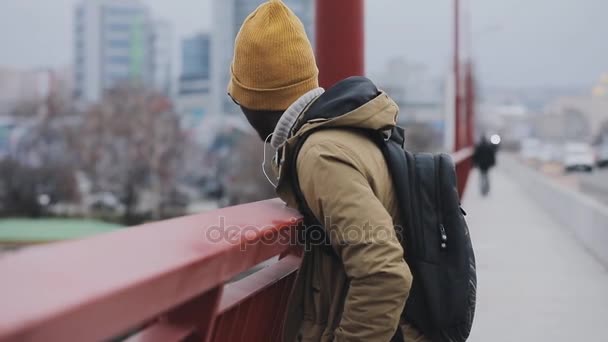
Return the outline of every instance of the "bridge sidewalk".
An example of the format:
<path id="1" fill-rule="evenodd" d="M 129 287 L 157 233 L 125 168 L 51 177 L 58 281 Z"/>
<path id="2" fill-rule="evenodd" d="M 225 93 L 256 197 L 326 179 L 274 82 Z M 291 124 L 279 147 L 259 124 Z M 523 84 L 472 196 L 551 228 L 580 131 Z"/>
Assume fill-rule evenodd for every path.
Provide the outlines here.
<path id="1" fill-rule="evenodd" d="M 590 255 L 576 239 L 547 213 L 526 196 L 526 191 L 500 170 L 491 174 L 492 192 L 488 198 L 482 198 L 479 193 L 478 175 L 473 173 L 463 202 L 476 251 L 478 272 L 478 299 L 476 320 L 470 341 L 476 342 L 563 341 L 608 341 L 607 325 L 608 309 L 608 271 Z"/>

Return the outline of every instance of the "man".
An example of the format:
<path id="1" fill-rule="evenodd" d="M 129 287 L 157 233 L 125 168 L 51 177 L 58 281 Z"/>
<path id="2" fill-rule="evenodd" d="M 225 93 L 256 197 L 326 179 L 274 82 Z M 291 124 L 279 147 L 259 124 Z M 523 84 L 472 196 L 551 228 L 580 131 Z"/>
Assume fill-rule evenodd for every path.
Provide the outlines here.
<path id="1" fill-rule="evenodd" d="M 476 167 L 478 167 L 480 172 L 480 181 L 481 193 L 483 196 L 487 196 L 490 190 L 490 186 L 488 173 L 490 169 L 495 165 L 496 146 L 489 141 L 484 134 L 481 138 L 479 143 L 475 147 L 473 158 L 473 161 Z"/>
<path id="2" fill-rule="evenodd" d="M 276 166 L 278 176 L 277 194 L 291 207 L 298 207 L 294 191 L 298 185 L 312 214 L 332 237 L 331 247 L 313 246 L 305 253 L 288 309 L 284 330 L 284 341 L 423 341 L 424 337 L 401 319 L 412 281 L 411 272 L 403 257 L 404 252 L 394 229 L 401 221 L 390 175 L 381 151 L 363 130 L 389 130 L 395 126 L 398 107 L 386 94 L 381 92 L 367 79 L 360 77 L 346 80 L 325 91 L 318 87 L 318 72 L 312 48 L 300 20 L 279 0 L 271 0 L 263 4 L 246 19 L 237 37 L 228 92 L 263 140 L 272 139 L 271 145 L 279 150 Z M 317 119 L 304 123 L 296 121 L 303 113 L 322 114 L 330 111 L 341 111 L 342 116 L 334 120 Z M 296 171 L 282 163 L 297 152 Z M 295 152 L 298 141 L 305 138 L 304 144 Z M 298 178 L 294 187 L 293 176 L 297 172 Z"/>

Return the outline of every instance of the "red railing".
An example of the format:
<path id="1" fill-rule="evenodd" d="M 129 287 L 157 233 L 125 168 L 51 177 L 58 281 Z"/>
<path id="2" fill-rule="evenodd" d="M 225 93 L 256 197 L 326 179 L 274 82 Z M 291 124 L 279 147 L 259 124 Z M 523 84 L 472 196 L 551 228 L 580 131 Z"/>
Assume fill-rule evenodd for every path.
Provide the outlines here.
<path id="1" fill-rule="evenodd" d="M 288 251 L 290 243 L 278 243 L 276 238 L 292 231 L 293 224 L 299 220 L 298 212 L 286 208 L 279 200 L 270 200 L 142 226 L 83 240 L 66 242 L 32 248 L 0 258 L 0 303 L 0 341 L 79 341 L 102 340 L 118 336 L 144 325 L 145 329 L 130 338 L 137 340 L 177 341 L 194 333 L 202 334 L 204 340 L 227 341 L 223 337 L 233 334 L 278 333 L 281 312 L 286 302 L 293 274 L 298 266 L 298 257 L 288 256 L 271 266 L 240 281 L 225 285 L 230 279 L 264 261 Z M 260 300 L 266 304 L 255 307 L 255 313 L 250 311 Z"/>
<path id="2" fill-rule="evenodd" d="M 3 256 L 0 260 L 0 341 L 76 341 L 105 340 L 135 332 L 128 337 L 131 341 L 180 341 L 190 337 L 205 341 L 279 341 L 282 319 L 300 259 L 293 253 L 299 248 L 290 242 L 300 217 L 296 211 L 286 208 L 280 200 L 269 200 L 136 227 L 87 239 L 34 247 Z M 271 262 L 267 267 L 237 281 L 229 282 L 236 276 L 267 260 L 281 255 L 282 259 Z M 466 166 L 471 154 L 470 149 L 454 154 L 460 175 L 467 172 Z"/>

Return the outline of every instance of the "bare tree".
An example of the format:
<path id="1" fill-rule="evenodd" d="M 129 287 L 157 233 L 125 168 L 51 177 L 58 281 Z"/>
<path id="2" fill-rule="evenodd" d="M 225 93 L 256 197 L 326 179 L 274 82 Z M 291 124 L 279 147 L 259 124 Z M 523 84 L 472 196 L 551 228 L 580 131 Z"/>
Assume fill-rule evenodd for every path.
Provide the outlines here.
<path id="1" fill-rule="evenodd" d="M 125 223 L 132 223 L 136 216 L 136 206 L 140 203 L 142 190 L 150 190 L 160 199 L 152 204 L 154 208 L 152 213 L 153 217 L 163 217 L 164 202 L 175 189 L 183 139 L 177 115 L 173 112 L 169 102 L 165 97 L 157 95 L 139 87 L 124 85 L 110 90 L 101 104 L 92 108 L 86 113 L 78 147 L 84 168 L 91 178 L 95 189 L 99 191 L 107 191 L 115 194 L 125 206 Z"/>
<path id="2" fill-rule="evenodd" d="M 252 134 L 242 134 L 239 138 L 231 154 L 221 168 L 220 171 L 225 177 L 224 182 L 226 185 L 227 195 L 232 205 L 262 200 L 276 197 L 275 191 L 263 174 L 261 167 L 263 156 L 264 148 L 268 149 L 266 165 L 267 172 L 269 176 L 274 177 L 270 166 L 271 156 L 270 148 L 262 143 L 256 135 Z"/>
<path id="3" fill-rule="evenodd" d="M 61 202 L 75 203 L 79 201 L 79 190 L 75 174 L 78 167 L 78 159 L 72 148 L 79 137 L 78 133 L 83 121 L 81 116 L 76 115 L 71 100 L 69 88 L 65 81 L 53 79 L 49 92 L 43 97 L 33 95 L 22 99 L 13 107 L 9 113 L 18 128 L 14 131 L 14 135 L 5 159 L 0 162 L 0 211 L 4 214 L 34 216 L 48 214 L 46 205 Z"/>
<path id="4" fill-rule="evenodd" d="M 34 167 L 14 159 L 7 159 L 0 162 L 0 215 L 37 217 L 45 214 L 46 204 L 63 201 L 73 201 L 77 199 L 78 192 L 73 169 L 57 164 L 49 164 L 38 167 Z M 46 203 L 41 200 L 43 198 Z"/>
<path id="5" fill-rule="evenodd" d="M 76 158 L 69 151 L 69 138 L 75 128 L 74 121 L 54 119 L 47 117 L 29 118 L 28 122 L 21 125 L 22 132 L 7 159 L 0 163 L 0 205 L 5 213 L 15 215 L 38 216 L 43 214 L 45 201 L 48 204 L 59 202 L 75 202 L 79 199 L 75 175 Z M 41 196 L 47 199 L 40 201 Z"/>

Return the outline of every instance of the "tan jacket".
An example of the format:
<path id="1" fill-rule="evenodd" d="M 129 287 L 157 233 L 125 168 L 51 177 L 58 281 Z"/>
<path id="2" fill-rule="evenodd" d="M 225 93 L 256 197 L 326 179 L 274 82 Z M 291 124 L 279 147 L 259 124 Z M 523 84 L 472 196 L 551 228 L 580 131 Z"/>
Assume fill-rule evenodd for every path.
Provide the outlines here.
<path id="1" fill-rule="evenodd" d="M 376 98 L 359 108 L 338 118 L 306 124 L 287 142 L 284 153 L 289 155 L 297 139 L 312 128 L 322 126 L 326 129 L 314 133 L 307 139 L 298 155 L 297 164 L 300 186 L 309 207 L 328 232 L 337 238 L 332 241 L 335 256 L 315 246 L 305 254 L 291 298 L 284 329 L 284 341 L 390 341 L 397 329 L 412 281 L 410 270 L 403 257 L 403 250 L 393 227 L 400 222 L 392 181 L 383 156 L 377 145 L 361 132 L 345 127 L 354 127 L 382 130 L 390 129 L 395 125 L 399 107 L 383 92 Z M 289 206 L 296 207 L 292 191 L 287 178 L 289 173 L 284 168 L 279 170 L 280 179 L 277 193 Z M 420 334 L 404 325 L 405 334 L 414 338 Z"/>

